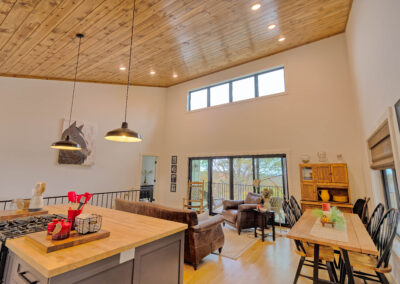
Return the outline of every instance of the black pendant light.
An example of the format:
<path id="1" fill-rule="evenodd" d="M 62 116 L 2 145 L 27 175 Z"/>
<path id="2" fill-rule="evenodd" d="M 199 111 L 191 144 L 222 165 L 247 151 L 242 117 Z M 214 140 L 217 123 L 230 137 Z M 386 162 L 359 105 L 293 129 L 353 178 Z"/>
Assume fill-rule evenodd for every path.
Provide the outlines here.
<path id="1" fill-rule="evenodd" d="M 130 51 L 128 71 L 128 77 L 126 94 L 125 105 L 125 113 L 124 120 L 121 127 L 110 131 L 105 135 L 105 139 L 107 140 L 119 142 L 138 142 L 142 141 L 141 135 L 138 133 L 129 129 L 127 121 L 127 109 L 129 92 L 130 80 L 131 63 L 132 57 L 133 35 L 134 29 L 134 21 L 136 4 L 136 0 L 134 0 L 133 6 L 132 19 L 131 36 L 130 47 Z"/>
<path id="2" fill-rule="evenodd" d="M 81 146 L 73 141 L 71 140 L 69 135 L 67 135 L 65 139 L 56 142 L 51 145 L 51 148 L 61 150 L 71 150 L 78 151 L 82 150 Z M 72 95 L 72 99 L 69 118 L 69 125 L 68 129 L 71 125 L 71 121 L 73 108 L 75 93 L 76 82 L 77 76 L 78 67 L 79 59 L 80 52 L 81 40 L 84 36 L 83 34 L 76 34 L 76 36 L 79 40 L 78 49 L 78 53 L 77 57 L 75 73 L 73 89 Z"/>

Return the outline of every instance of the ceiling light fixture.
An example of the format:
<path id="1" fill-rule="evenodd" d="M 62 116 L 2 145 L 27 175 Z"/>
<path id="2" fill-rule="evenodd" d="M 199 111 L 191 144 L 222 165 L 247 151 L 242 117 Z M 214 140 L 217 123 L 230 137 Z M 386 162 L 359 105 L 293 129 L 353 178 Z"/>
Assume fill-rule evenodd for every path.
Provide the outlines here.
<path id="1" fill-rule="evenodd" d="M 285 37 L 281 37 L 281 39 L 280 37 L 278 41 L 281 42 L 285 41 L 286 38 Z"/>
<path id="2" fill-rule="evenodd" d="M 79 151 L 82 150 L 81 146 L 77 143 L 71 140 L 68 132 L 64 131 L 62 135 L 63 137 L 65 132 L 66 134 L 65 138 L 61 138 L 63 139 L 56 142 L 54 142 L 51 146 L 51 148 L 61 150 L 75 151 Z M 79 57 L 80 53 L 81 39 L 85 36 L 82 34 L 76 34 L 76 36 L 79 40 L 78 49 L 77 59 L 76 64 L 74 81 L 72 94 L 71 109 L 70 107 L 69 123 L 68 130 L 71 126 L 71 121 L 74 102 L 75 94 L 76 82 L 78 69 Z"/>
<path id="3" fill-rule="evenodd" d="M 275 24 L 270 24 L 268 27 L 269 30 L 273 30 L 276 26 Z"/>
<path id="4" fill-rule="evenodd" d="M 177 78 L 178 76 L 175 72 L 173 75 L 173 78 Z"/>
<path id="5" fill-rule="evenodd" d="M 155 75 L 157 73 L 154 71 L 150 71 L 151 76 L 152 75 Z"/>
<path id="6" fill-rule="evenodd" d="M 121 67 L 119 68 L 121 71 L 125 71 L 126 69 L 126 67 Z"/>
<path id="7" fill-rule="evenodd" d="M 127 117 L 127 110 L 129 93 L 130 79 L 131 70 L 132 52 L 133 43 L 134 23 L 136 4 L 136 0 L 133 1 L 132 22 L 131 33 L 130 50 L 128 70 L 128 74 L 127 87 L 125 101 L 125 111 L 124 120 L 122 123 L 121 127 L 110 131 L 105 135 L 105 139 L 107 140 L 119 142 L 138 142 L 142 141 L 141 135 L 138 133 L 128 128 Z"/>
<path id="8" fill-rule="evenodd" d="M 259 3 L 255 3 L 251 6 L 251 10 L 256 11 L 254 10 L 258 10 L 261 6 L 261 4 Z"/>

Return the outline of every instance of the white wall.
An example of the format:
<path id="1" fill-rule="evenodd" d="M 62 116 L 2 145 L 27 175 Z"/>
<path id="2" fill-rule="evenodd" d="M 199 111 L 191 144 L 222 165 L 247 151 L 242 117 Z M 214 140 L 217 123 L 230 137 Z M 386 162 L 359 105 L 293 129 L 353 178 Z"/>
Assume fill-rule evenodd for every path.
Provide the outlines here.
<path id="1" fill-rule="evenodd" d="M 300 199 L 299 171 L 298 166 L 301 154 L 309 154 L 312 158 L 311 162 L 317 162 L 316 152 L 326 150 L 330 162 L 337 162 L 336 155 L 341 153 L 349 167 L 350 181 L 353 201 L 358 196 L 364 196 L 364 185 L 361 167 L 360 132 L 347 60 L 345 36 L 342 34 L 301 47 L 203 77 L 168 88 L 167 93 L 167 107 L 166 134 L 164 161 L 161 165 L 161 201 L 172 206 L 180 207 L 187 190 L 188 166 L 188 157 L 231 154 L 255 154 L 288 153 L 289 191 Z M 186 112 L 186 98 L 189 90 L 274 67 L 285 65 L 287 95 L 260 98 L 199 111 Z M 169 193 L 170 155 L 178 155 L 177 193 Z"/>
<path id="2" fill-rule="evenodd" d="M 366 141 L 382 120 L 388 119 L 391 124 L 391 129 L 395 154 L 395 165 L 397 169 L 397 178 L 400 182 L 400 160 L 398 152 L 400 151 L 400 136 L 393 106 L 400 98 L 400 35 L 399 31 L 400 21 L 399 13 L 400 9 L 400 1 L 396 0 L 375 1 L 371 0 L 354 0 L 346 32 L 349 61 L 351 68 L 356 92 L 357 102 L 361 119 L 363 147 L 364 171 L 366 186 L 370 196 L 374 197 L 374 204 L 380 202 L 384 203 L 379 173 L 368 168 L 368 159 Z M 393 266 L 394 279 L 400 279 L 400 246 L 398 239 L 395 248 L 397 255 L 393 253 L 393 259 L 396 260 Z"/>
<path id="3" fill-rule="evenodd" d="M 159 152 L 163 135 L 165 110 L 165 88 L 133 87 L 130 93 L 128 116 L 129 127 L 140 132 L 144 138 L 142 143 L 129 144 L 106 141 L 103 137 L 106 132 L 120 126 L 123 118 L 125 91 L 127 87 L 115 85 L 78 83 L 73 118 L 97 124 L 96 147 L 96 163 L 90 167 L 57 165 L 57 151 L 50 148 L 51 143 L 59 139 L 61 132 L 61 119 L 68 117 L 73 83 L 69 82 L 6 78 L 0 76 L 0 200 L 18 197 L 30 197 L 31 191 L 37 181 L 45 181 L 48 185 L 46 196 L 64 195 L 71 189 L 81 192 L 93 192 L 122 190 L 134 187 L 139 188 L 140 153 Z"/>
<path id="4" fill-rule="evenodd" d="M 368 190 L 375 198 L 377 203 L 382 201 L 383 195 L 377 192 L 378 188 L 372 188 L 371 183 L 374 179 L 374 172 L 369 170 L 366 143 L 365 143 L 368 138 L 387 115 L 388 108 L 392 108 L 392 115 L 394 112 L 393 106 L 400 97 L 400 86 L 399 82 L 400 66 L 400 36 L 398 29 L 400 22 L 399 12 L 400 10 L 400 2 L 396 0 L 375 1 L 371 0 L 355 0 L 353 5 L 346 32 L 349 62 L 356 92 L 357 102 L 361 119 L 363 145 L 365 164 L 367 165 L 364 169 L 366 173 L 367 185 Z M 395 137 L 398 142 L 398 128 L 395 126 Z M 396 122 L 395 116 L 391 119 Z"/>

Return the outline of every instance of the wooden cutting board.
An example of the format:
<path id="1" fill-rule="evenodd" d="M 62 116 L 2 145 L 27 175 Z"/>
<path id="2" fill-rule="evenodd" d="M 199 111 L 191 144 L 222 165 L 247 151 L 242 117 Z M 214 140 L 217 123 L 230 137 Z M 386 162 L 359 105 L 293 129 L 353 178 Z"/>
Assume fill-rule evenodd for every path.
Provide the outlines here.
<path id="1" fill-rule="evenodd" d="M 0 220 L 8 220 L 18 218 L 33 216 L 48 214 L 48 211 L 46 210 L 36 211 L 20 210 L 1 210 L 0 213 Z"/>
<path id="2" fill-rule="evenodd" d="M 71 231 L 69 238 L 62 240 L 52 240 L 52 235 L 47 235 L 47 231 L 45 231 L 29 234 L 25 236 L 26 240 L 30 241 L 31 243 L 35 245 L 46 253 L 48 253 L 82 244 L 89 242 L 106 238 L 110 236 L 110 232 L 105 230 L 97 231 L 99 232 L 84 235 L 80 235 L 75 231 Z"/>

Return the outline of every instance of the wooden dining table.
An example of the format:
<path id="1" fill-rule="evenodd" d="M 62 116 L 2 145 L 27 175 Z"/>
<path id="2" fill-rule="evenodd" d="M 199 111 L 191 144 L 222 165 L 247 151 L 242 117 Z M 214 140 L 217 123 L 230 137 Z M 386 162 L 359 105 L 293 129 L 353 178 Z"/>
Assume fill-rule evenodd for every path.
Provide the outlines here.
<path id="1" fill-rule="evenodd" d="M 305 211 L 301 217 L 291 229 L 287 235 L 288 238 L 308 243 L 314 244 L 314 256 L 313 279 L 313 283 L 327 282 L 319 279 L 318 274 L 319 252 L 319 245 L 327 246 L 341 250 L 345 268 L 349 283 L 353 284 L 354 280 L 350 260 L 348 255 L 348 251 L 368 254 L 378 256 L 379 253 L 373 241 L 362 222 L 357 214 L 348 213 L 344 213 L 345 223 L 344 228 L 337 228 L 327 225 L 324 227 L 320 224 L 319 217 L 314 214 L 311 209 Z"/>

